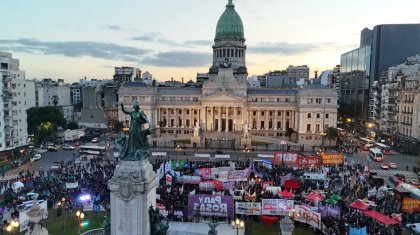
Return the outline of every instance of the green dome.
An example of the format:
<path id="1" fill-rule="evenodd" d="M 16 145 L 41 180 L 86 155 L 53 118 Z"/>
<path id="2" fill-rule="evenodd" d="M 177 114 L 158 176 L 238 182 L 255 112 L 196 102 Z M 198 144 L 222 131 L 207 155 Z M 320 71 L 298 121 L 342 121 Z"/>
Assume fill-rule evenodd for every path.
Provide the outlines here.
<path id="1" fill-rule="evenodd" d="M 233 3 L 232 5 L 232 0 L 229 0 L 225 10 L 221 16 L 220 17 L 217 24 L 216 31 L 216 39 L 219 38 L 244 38 L 244 31 L 242 21 L 240 17 L 236 11 L 235 11 Z"/>

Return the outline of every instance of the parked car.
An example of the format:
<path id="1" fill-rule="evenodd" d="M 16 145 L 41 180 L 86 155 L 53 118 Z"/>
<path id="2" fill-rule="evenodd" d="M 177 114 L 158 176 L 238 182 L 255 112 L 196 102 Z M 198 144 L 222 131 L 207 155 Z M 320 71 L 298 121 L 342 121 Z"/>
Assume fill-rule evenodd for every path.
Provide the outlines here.
<path id="1" fill-rule="evenodd" d="M 48 151 L 54 152 L 58 151 L 56 147 L 52 146 L 48 146 Z"/>
<path id="2" fill-rule="evenodd" d="M 41 159 L 42 155 L 38 153 L 39 154 L 36 154 L 32 157 L 30 159 L 31 162 L 37 161 Z"/>
<path id="3" fill-rule="evenodd" d="M 382 169 L 387 170 L 391 167 L 390 166 L 388 163 L 383 163 L 381 166 Z"/>
<path id="4" fill-rule="evenodd" d="M 65 150 L 73 150 L 76 148 L 74 146 L 68 145 L 66 144 L 62 146 L 62 149 Z"/>
<path id="5" fill-rule="evenodd" d="M 397 168 L 397 164 L 395 163 L 389 163 L 390 168 L 395 169 Z"/>
<path id="6" fill-rule="evenodd" d="M 63 166 L 64 162 L 62 161 L 57 161 L 53 163 L 51 167 L 52 170 L 59 170 L 63 168 Z"/>

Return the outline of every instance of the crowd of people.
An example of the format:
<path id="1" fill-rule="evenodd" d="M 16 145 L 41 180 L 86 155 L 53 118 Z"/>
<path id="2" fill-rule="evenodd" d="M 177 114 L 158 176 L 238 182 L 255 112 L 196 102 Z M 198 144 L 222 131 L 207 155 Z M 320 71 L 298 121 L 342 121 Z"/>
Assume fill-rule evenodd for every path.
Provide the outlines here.
<path id="1" fill-rule="evenodd" d="M 272 186 L 282 186 L 282 177 L 289 175 L 291 179 L 295 179 L 298 183 L 298 188 L 292 190 L 294 205 L 308 205 L 313 208 L 328 205 L 325 201 L 316 202 L 308 200 L 304 197 L 314 191 L 320 193 L 325 199 L 335 194 L 341 197 L 334 206 L 340 211 L 340 215 L 333 217 L 327 215 L 322 217 L 323 227 L 317 229 L 306 226 L 315 232 L 327 234 L 346 234 L 350 227 L 359 228 L 366 227 L 367 231 L 375 231 L 375 234 L 389 235 L 402 233 L 403 225 L 412 219 L 408 214 L 402 213 L 400 201 L 394 199 L 393 193 L 386 193 L 381 196 L 367 194 L 373 188 L 377 189 L 382 186 L 369 178 L 369 174 L 362 164 L 346 164 L 339 166 L 332 166 L 309 169 L 278 165 L 268 168 L 261 164 L 250 161 L 242 161 L 236 162 L 236 169 L 252 168 L 247 182 L 236 182 L 231 184 L 231 188 L 217 189 L 201 189 L 198 184 L 185 184 L 177 174 L 189 176 L 197 175 L 197 169 L 201 168 L 224 167 L 232 166 L 229 161 L 192 161 L 187 159 L 185 168 L 177 169 L 177 173 L 165 172 L 174 176 L 175 180 L 169 185 L 164 176 L 161 180 L 157 192 L 160 196 L 156 203 L 164 206 L 167 211 L 169 220 L 195 221 L 193 217 L 186 215 L 189 194 L 207 194 L 234 195 L 237 190 L 245 192 L 238 201 L 250 201 L 259 202 L 263 199 L 271 199 L 282 198 L 280 195 L 269 190 L 264 190 L 264 182 L 272 182 Z M 364 214 L 359 210 L 352 209 L 348 206 L 359 198 L 371 203 L 369 207 L 388 216 L 395 215 L 400 215 L 402 219 L 398 225 L 386 225 Z M 327 176 L 327 180 L 316 180 L 304 179 L 304 174 L 313 172 L 322 173 Z M 167 162 L 167 160 L 157 160 L 155 168 Z M 245 216 L 249 219 L 259 220 L 261 218 L 255 216 Z M 215 218 L 221 220 L 227 220 L 227 218 Z M 184 211 L 184 213 L 175 213 L 178 211 Z M 279 220 L 284 216 L 279 215 Z M 241 217 L 244 215 L 235 215 Z"/>
<path id="2" fill-rule="evenodd" d="M 60 202 L 59 213 L 64 209 L 78 209 L 83 210 L 83 204 L 78 199 L 83 194 L 89 194 L 96 204 L 104 204 L 109 203 L 109 190 L 107 190 L 107 181 L 112 177 L 116 164 L 116 162 L 99 158 L 92 158 L 78 163 L 71 161 L 62 165 L 61 169 L 51 170 L 44 170 L 21 172 L 19 177 L 11 180 L 1 181 L 0 186 L 1 215 L 7 211 L 11 213 L 13 219 L 17 219 L 21 210 L 19 207 L 24 202 L 32 199 L 29 193 L 36 193 L 38 196 L 38 200 L 47 200 L 49 208 L 57 208 L 58 201 Z M 15 182 L 21 182 L 25 186 L 17 188 L 12 187 Z M 77 187 L 66 187 L 67 183 L 77 183 Z M 3 224 L 8 224 L 5 220 Z"/>

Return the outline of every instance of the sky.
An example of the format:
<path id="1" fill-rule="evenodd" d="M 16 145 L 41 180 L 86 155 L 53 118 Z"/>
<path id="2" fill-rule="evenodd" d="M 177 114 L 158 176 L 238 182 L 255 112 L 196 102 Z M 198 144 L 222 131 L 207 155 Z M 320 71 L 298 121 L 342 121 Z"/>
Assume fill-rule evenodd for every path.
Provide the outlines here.
<path id="1" fill-rule="evenodd" d="M 169 80 L 172 76 L 175 80 L 195 80 L 196 74 L 208 72 L 212 58 L 212 48 L 217 21 L 224 10 L 227 0 L 81 0 L 65 1 L 43 0 L 2 1 L 2 14 L 0 14 L 0 51 L 12 52 L 14 58 L 20 59 L 20 69 L 26 71 L 27 79 L 38 78 L 65 79 L 66 82 L 75 82 L 85 77 L 89 79 L 112 79 L 114 67 L 131 66 L 140 68 L 143 72 L 148 71 L 159 81 Z M 332 68 L 340 62 L 340 55 L 358 47 L 360 39 L 360 33 L 363 28 L 372 28 L 379 24 L 420 23 L 418 11 L 420 4 L 420 0 L 406 0 L 399 2 L 391 0 L 234 0 L 235 8 L 243 22 L 247 48 L 246 60 L 249 76 L 263 74 L 269 71 L 283 69 L 290 65 L 309 65 L 312 77 L 315 70 L 321 71 Z"/>

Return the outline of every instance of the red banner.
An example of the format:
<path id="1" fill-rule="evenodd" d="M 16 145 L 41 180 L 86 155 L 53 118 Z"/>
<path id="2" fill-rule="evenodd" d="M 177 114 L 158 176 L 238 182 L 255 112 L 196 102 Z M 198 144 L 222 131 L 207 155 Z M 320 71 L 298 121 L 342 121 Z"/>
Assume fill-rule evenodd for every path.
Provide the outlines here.
<path id="1" fill-rule="evenodd" d="M 199 168 L 198 171 L 199 176 L 206 176 L 211 175 L 211 168 Z"/>
<path id="2" fill-rule="evenodd" d="M 408 197 L 404 198 L 403 197 L 402 210 L 404 212 L 409 213 L 413 213 L 420 212 L 420 199 L 410 198 L 406 198 Z"/>
<path id="3" fill-rule="evenodd" d="M 343 165 L 344 163 L 344 158 L 342 154 L 340 153 L 324 153 L 320 156 L 322 157 L 322 161 L 323 165 Z"/>
<path id="4" fill-rule="evenodd" d="M 300 167 L 305 168 L 318 167 L 322 164 L 321 163 L 320 157 L 316 156 L 310 156 L 306 157 L 302 156 L 299 156 L 296 163 L 297 163 L 297 166 Z"/>

